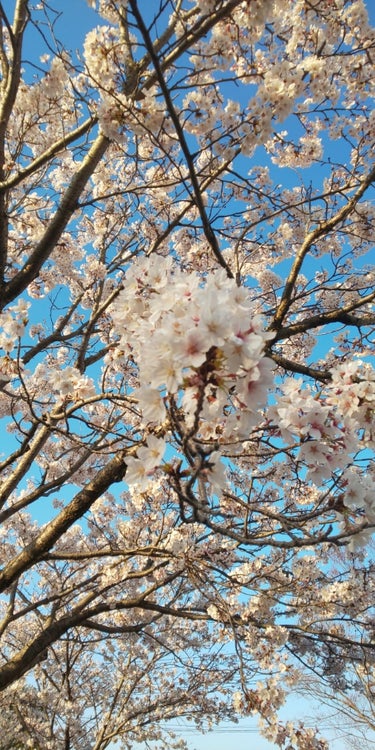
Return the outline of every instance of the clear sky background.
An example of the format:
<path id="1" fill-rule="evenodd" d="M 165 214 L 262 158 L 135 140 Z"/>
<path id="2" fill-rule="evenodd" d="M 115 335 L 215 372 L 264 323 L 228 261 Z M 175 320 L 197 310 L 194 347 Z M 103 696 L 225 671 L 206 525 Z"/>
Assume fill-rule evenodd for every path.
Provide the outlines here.
<path id="1" fill-rule="evenodd" d="M 180 737 L 186 739 L 191 750 L 275 750 L 276 746 L 262 738 L 259 733 L 256 719 L 247 718 L 238 724 L 225 723 L 211 733 L 203 735 L 190 728 L 187 722 L 173 722 L 172 727 Z M 86 0 L 51 0 L 50 5 L 62 14 L 56 25 L 57 36 L 72 52 L 81 49 L 86 32 L 97 23 L 97 16 L 87 5 Z M 281 713 L 281 718 L 288 719 L 306 720 L 308 727 L 314 724 L 311 718 L 315 714 L 314 707 L 307 702 L 297 697 L 291 697 L 286 707 Z M 347 745 L 342 739 L 338 739 L 334 732 L 326 730 L 326 726 L 322 723 L 319 727 L 323 735 L 330 740 L 330 750 L 346 750 Z M 375 24 L 375 0 L 365 0 L 372 23 Z M 4 0 L 3 5 L 11 14 L 14 7 L 14 0 Z M 34 37 L 31 42 L 32 46 L 38 42 Z M 145 746 L 139 746 L 139 750 L 145 750 Z M 34 47 L 33 58 L 36 53 Z"/>

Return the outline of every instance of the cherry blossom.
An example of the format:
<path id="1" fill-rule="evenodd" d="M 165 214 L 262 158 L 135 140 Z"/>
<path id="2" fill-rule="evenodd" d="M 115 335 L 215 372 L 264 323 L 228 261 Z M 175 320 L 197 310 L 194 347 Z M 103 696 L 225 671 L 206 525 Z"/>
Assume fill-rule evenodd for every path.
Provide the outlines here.
<path id="1" fill-rule="evenodd" d="M 375 380 L 373 362 L 374 294 L 373 246 L 374 36 L 363 0 L 204 0 L 166 0 L 149 4 L 136 0 L 98 0 L 82 10 L 81 47 L 73 50 L 68 31 L 77 21 L 66 7 L 59 16 L 52 4 L 17 1 L 12 9 L 0 4 L 0 410 L 2 442 L 0 452 L 0 600 L 2 735 L 8 745 L 16 735 L 23 746 L 102 750 L 116 740 L 121 748 L 144 742 L 178 749 L 182 743 L 168 734 L 165 719 L 190 718 L 199 731 L 225 719 L 258 714 L 262 733 L 283 750 L 326 750 L 320 733 L 301 721 L 281 722 L 278 710 L 306 672 L 335 688 L 356 665 L 365 668 L 373 649 L 373 563 L 370 540 L 375 522 L 373 453 Z"/>

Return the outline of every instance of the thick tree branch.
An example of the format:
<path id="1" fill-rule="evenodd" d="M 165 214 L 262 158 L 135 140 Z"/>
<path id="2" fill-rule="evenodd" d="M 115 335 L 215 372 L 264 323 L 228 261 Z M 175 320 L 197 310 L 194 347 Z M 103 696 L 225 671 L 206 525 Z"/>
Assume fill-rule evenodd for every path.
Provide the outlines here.
<path id="1" fill-rule="evenodd" d="M 72 525 L 86 513 L 97 499 L 113 484 L 119 482 L 124 478 L 126 471 L 124 459 L 128 452 L 122 451 L 113 457 L 105 467 L 99 471 L 93 480 L 83 488 L 57 517 L 45 525 L 35 540 L 26 546 L 24 550 L 2 569 L 0 573 L 0 592 L 5 589 L 26 570 L 43 557 Z"/>
<path id="2" fill-rule="evenodd" d="M 140 610 L 166 614 L 186 619 L 197 620 L 207 619 L 207 615 L 186 608 L 176 609 L 172 607 L 159 605 L 151 600 L 153 595 L 161 585 L 164 587 L 179 577 L 179 573 L 174 572 L 165 578 L 162 584 L 157 583 L 147 588 L 144 592 L 133 598 L 123 598 L 115 603 L 102 601 L 94 606 L 89 606 L 98 596 L 97 590 L 90 592 L 67 614 L 47 624 L 45 628 L 11 659 L 0 668 L 0 691 L 2 691 L 29 670 L 43 658 L 45 651 L 65 633 L 72 628 L 83 625 L 86 621 L 105 613 L 109 613 L 115 610 L 119 612 L 123 610 Z M 125 632 L 135 632 L 132 624 Z"/>
<path id="3" fill-rule="evenodd" d="M 292 292 L 304 260 L 314 243 L 319 239 L 325 236 L 348 217 L 370 185 L 375 181 L 375 166 L 363 179 L 358 189 L 348 201 L 336 214 L 316 228 L 308 233 L 296 257 L 289 275 L 285 284 L 282 296 L 274 317 L 271 328 L 279 330 L 292 302 Z"/>
<path id="4" fill-rule="evenodd" d="M 0 183 L 0 194 L 18 185 L 25 179 L 41 168 L 46 165 L 50 165 L 53 157 L 65 150 L 67 146 L 72 144 L 88 132 L 92 128 L 96 125 L 98 119 L 90 117 L 83 123 L 67 135 L 59 139 L 51 146 L 39 156 L 30 162 L 28 166 L 22 169 L 12 177 Z"/>
<path id="5" fill-rule="evenodd" d="M 319 382 L 327 382 L 332 379 L 329 372 L 325 370 L 320 370 L 288 359 L 270 350 L 269 355 L 277 365 L 287 371 L 301 374 L 318 381 Z"/>
<path id="6" fill-rule="evenodd" d="M 102 158 L 110 143 L 109 139 L 105 135 L 99 134 L 75 175 L 61 200 L 60 204 L 43 237 L 39 242 L 22 269 L 4 286 L 1 303 L 3 307 L 16 298 L 37 276 L 42 266 L 55 247 L 59 239 L 77 208 L 79 199 L 88 181 Z"/>
<path id="7" fill-rule="evenodd" d="M 375 325 L 375 313 L 364 313 L 361 315 L 353 315 L 352 311 L 371 303 L 375 298 L 375 291 L 342 308 L 339 308 L 309 317 L 304 320 L 296 322 L 278 330 L 273 341 L 274 344 L 278 341 L 287 339 L 295 335 L 320 327 L 334 323 L 340 323 L 347 326 L 353 326 L 359 328 Z"/>
<path id="8" fill-rule="evenodd" d="M 21 72 L 22 42 L 29 14 L 27 0 L 17 0 L 14 15 L 14 20 L 12 28 L 8 27 L 12 51 L 12 58 L 10 62 L 7 58 L 7 54 L 3 40 L 1 53 L 2 57 L 2 66 L 4 77 L 0 84 L 0 184 L 4 179 L 5 141 L 5 136 L 8 124 L 19 87 Z M 4 276 L 7 257 L 8 235 L 7 196 L 0 192 L 0 310 L 1 308 L 1 299 L 4 282 Z M 2 6 L 0 6 L 2 19 L 7 19 Z"/>

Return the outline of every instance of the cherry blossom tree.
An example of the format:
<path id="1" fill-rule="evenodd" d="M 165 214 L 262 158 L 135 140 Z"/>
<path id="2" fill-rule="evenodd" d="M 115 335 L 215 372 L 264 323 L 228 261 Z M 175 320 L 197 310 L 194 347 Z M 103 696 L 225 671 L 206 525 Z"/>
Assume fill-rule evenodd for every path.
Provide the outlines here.
<path id="1" fill-rule="evenodd" d="M 373 204 L 375 119 L 373 110 L 375 37 L 363 0 L 103 0 L 89 3 L 92 22 L 80 51 L 71 51 L 53 3 L 0 2 L 1 32 L 0 175 L 0 411 L 3 428 L 0 499 L 1 683 L 7 726 L 16 726 L 34 746 L 80 748 L 84 731 L 98 750 L 117 737 L 125 746 L 146 736 L 160 740 L 160 719 L 186 715 L 199 725 L 258 712 L 265 735 L 282 748 L 317 750 L 327 747 L 310 728 L 279 723 L 277 710 L 305 667 L 326 679 L 344 672 L 348 663 L 367 663 L 373 653 L 373 561 L 366 549 L 375 521 L 373 416 L 375 392 L 371 337 L 374 327 L 374 269 L 370 264 L 375 214 Z M 69 691 L 89 707 L 77 720 Z"/>
<path id="2" fill-rule="evenodd" d="M 307 699 L 314 712 L 311 718 L 320 724 L 333 729 L 335 734 L 335 740 L 339 740 L 345 748 L 356 748 L 360 746 L 367 750 L 374 747 L 375 739 L 375 707 L 374 703 L 375 685 L 374 655 L 372 651 L 359 652 L 354 650 L 351 657 L 344 663 L 331 652 L 326 661 L 324 676 L 316 677 L 308 667 L 308 656 L 306 660 L 306 667 L 301 669 L 296 686 L 297 691 Z M 367 584 L 370 588 L 367 603 L 362 599 L 362 607 L 371 607 L 373 598 L 370 570 L 365 568 L 357 573 L 363 577 L 363 595 Z M 337 576 L 342 574 L 348 562 L 339 547 L 336 551 L 335 564 Z"/>
<path id="3" fill-rule="evenodd" d="M 145 739 L 158 748 L 186 747 L 169 729 L 168 720 L 186 717 L 199 728 L 204 718 L 210 725 L 219 714 L 229 717 L 231 711 L 224 694 L 236 681 L 236 671 L 233 656 L 222 655 L 222 643 L 215 644 L 206 658 L 200 654 L 200 639 L 207 636 L 207 624 L 202 624 L 189 634 L 175 623 L 171 634 L 171 623 L 166 621 L 158 628 L 157 639 L 149 626 L 147 633 L 128 632 L 126 638 L 106 634 L 72 631 L 51 647 L 33 672 L 34 684 L 21 679 L 0 696 L 2 711 L 0 748 L 14 748 L 16 743 L 39 750 L 50 748 L 81 748 L 91 750 L 99 750 L 109 747 L 114 738 L 122 742 L 121 746 L 130 748 Z M 210 685 L 205 684 L 201 674 L 207 669 L 210 673 Z M 168 649 L 163 648 L 162 640 L 167 639 Z"/>
<path id="4" fill-rule="evenodd" d="M 350 748 L 354 750 L 360 746 L 365 750 L 371 750 L 374 746 L 375 729 L 374 714 L 374 666 L 363 660 L 361 664 L 355 664 L 349 676 L 350 681 L 341 680 L 338 686 L 333 686 L 331 682 L 311 678 L 311 674 L 301 680 L 301 690 L 305 698 L 308 697 L 316 708 L 314 721 L 319 720 L 325 727 L 331 726 L 335 733 L 335 738 L 342 742 L 344 748 Z"/>

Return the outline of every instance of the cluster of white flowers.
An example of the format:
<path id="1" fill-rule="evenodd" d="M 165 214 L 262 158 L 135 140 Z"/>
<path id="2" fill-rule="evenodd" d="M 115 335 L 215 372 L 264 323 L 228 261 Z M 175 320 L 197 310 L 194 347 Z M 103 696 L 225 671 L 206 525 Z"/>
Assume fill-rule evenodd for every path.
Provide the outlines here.
<path id="1" fill-rule="evenodd" d="M 21 336 L 24 334 L 28 321 L 28 310 L 31 304 L 20 298 L 16 303 L 8 308 L 0 314 L 0 383 L 7 382 L 18 376 L 20 367 L 21 369 L 23 365 L 10 355 L 17 345 Z"/>
<path id="2" fill-rule="evenodd" d="M 375 369 L 368 363 L 355 359 L 345 362 L 332 369 L 332 379 L 327 396 L 327 403 L 334 407 L 351 422 L 352 427 L 361 430 L 363 444 L 368 448 L 373 448 L 375 444 L 374 415 L 375 407 Z"/>
<path id="3" fill-rule="evenodd" d="M 166 446 L 165 442 L 162 438 L 158 438 L 150 434 L 147 439 L 147 444 L 137 449 L 137 457 L 131 456 L 127 457 L 126 461 L 127 467 L 127 475 L 126 477 L 128 485 L 147 486 L 150 477 L 162 461 Z"/>
<path id="4" fill-rule="evenodd" d="M 75 367 L 70 365 L 66 365 L 64 361 L 64 349 L 61 348 L 62 356 L 55 359 L 50 358 L 45 362 L 37 365 L 33 373 L 26 373 L 24 379 L 24 384 L 29 393 L 33 393 L 37 390 L 40 398 L 45 395 L 48 399 L 49 394 L 54 394 L 56 404 L 66 401 L 84 401 L 92 398 L 96 396 L 96 392 L 94 381 L 88 376 Z"/>
<path id="5" fill-rule="evenodd" d="M 330 477 L 335 469 L 343 468 L 347 465 L 348 453 L 354 449 L 356 444 L 351 435 L 346 433 L 344 427 L 333 410 L 313 392 L 308 386 L 302 387 L 302 380 L 296 380 L 289 378 L 282 387 L 283 395 L 279 397 L 275 406 L 271 408 L 269 415 L 278 426 L 282 438 L 288 446 L 294 444 L 296 435 L 300 441 L 298 457 L 308 466 L 308 478 L 318 484 Z"/>
<path id="6" fill-rule="evenodd" d="M 248 436 L 251 429 L 259 420 L 258 409 L 265 404 L 268 389 L 272 382 L 273 362 L 264 356 L 265 345 L 270 335 L 264 331 L 260 316 L 254 315 L 247 290 L 239 287 L 220 270 L 204 280 L 196 273 L 187 273 L 173 267 L 172 258 L 139 259 L 128 272 L 123 290 L 115 302 L 112 313 L 114 333 L 126 358 L 132 357 L 139 369 L 140 388 L 133 393 L 138 399 L 144 423 L 160 423 L 166 418 L 166 405 L 172 401 L 183 411 L 186 429 L 195 431 L 202 439 L 223 441 Z"/>
<path id="7" fill-rule="evenodd" d="M 303 83 L 301 73 L 297 73 L 295 69 L 287 60 L 283 60 L 278 67 L 278 77 L 276 78 L 274 69 L 266 70 L 264 75 L 263 84 L 259 87 L 257 95 L 263 103 L 273 105 L 277 111 L 279 120 L 282 121 L 291 113 L 296 97 L 302 94 L 303 88 Z"/>
<path id="8" fill-rule="evenodd" d="M 297 436 L 299 440 L 298 457 L 308 468 L 307 478 L 318 485 L 341 469 L 340 485 L 344 491 L 344 505 L 351 509 L 365 508 L 367 517 L 371 518 L 375 517 L 374 494 L 375 485 L 372 478 L 358 469 L 348 466 L 351 462 L 351 457 L 361 449 L 373 447 L 374 437 L 372 428 L 374 412 L 375 392 L 375 372 L 371 366 L 360 361 L 344 362 L 332 370 L 332 379 L 320 393 L 313 392 L 307 384 L 303 385 L 301 380 L 288 379 L 283 386 L 283 393 L 269 411 L 269 416 L 277 423 L 282 439 L 289 445 L 293 445 Z"/>
<path id="9" fill-rule="evenodd" d="M 74 400 L 84 400 L 92 397 L 96 395 L 96 391 L 92 379 L 80 372 L 77 368 L 70 366 L 66 366 L 62 371 L 49 372 L 50 387 L 59 394 L 61 398 L 68 397 Z"/>
<path id="10" fill-rule="evenodd" d="M 14 349 L 19 339 L 24 333 L 28 320 L 28 310 L 31 304 L 20 298 L 16 303 L 0 314 L 0 348 L 2 349 L 8 354 Z"/>

